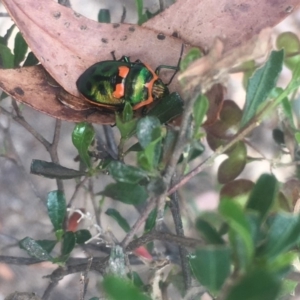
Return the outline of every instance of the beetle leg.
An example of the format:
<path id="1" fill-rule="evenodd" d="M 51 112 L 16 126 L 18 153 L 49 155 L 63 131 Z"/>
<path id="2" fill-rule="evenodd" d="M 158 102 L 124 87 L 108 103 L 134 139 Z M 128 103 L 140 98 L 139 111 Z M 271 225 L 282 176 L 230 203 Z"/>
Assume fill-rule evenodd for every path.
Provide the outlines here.
<path id="1" fill-rule="evenodd" d="M 129 63 L 130 63 L 130 58 L 127 56 L 122 56 L 118 61 Z"/>
<path id="2" fill-rule="evenodd" d="M 161 70 L 162 69 L 170 69 L 175 71 L 171 77 L 169 81 L 166 85 L 167 86 L 171 83 L 173 79 L 179 70 L 180 69 L 180 65 L 184 48 L 184 44 L 182 44 L 180 56 L 178 61 L 177 66 L 173 66 L 163 65 L 158 66 L 155 71 L 156 74 L 159 75 L 159 73 Z"/>
<path id="3" fill-rule="evenodd" d="M 115 53 L 115 51 L 111 51 L 111 54 L 113 58 L 113 60 L 116 60 Z"/>

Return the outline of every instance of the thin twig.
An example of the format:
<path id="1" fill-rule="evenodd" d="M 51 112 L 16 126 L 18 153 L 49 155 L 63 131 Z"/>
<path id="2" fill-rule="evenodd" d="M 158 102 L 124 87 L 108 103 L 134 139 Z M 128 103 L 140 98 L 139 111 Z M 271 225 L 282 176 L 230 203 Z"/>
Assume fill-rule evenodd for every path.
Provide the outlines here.
<path id="1" fill-rule="evenodd" d="M 52 162 L 59 164 L 59 160 L 57 152 L 57 149 L 60 136 L 61 124 L 61 120 L 56 119 L 55 127 L 52 144 L 51 145 L 49 151 L 49 152 Z M 60 179 L 56 179 L 58 190 L 62 191 L 64 190 L 63 185 L 63 181 Z"/>
<path id="2" fill-rule="evenodd" d="M 99 205 L 97 205 L 94 192 L 93 185 L 93 181 L 90 177 L 88 183 L 90 196 L 94 211 L 94 213 L 96 220 L 97 225 L 101 227 L 100 214 L 101 214 L 99 210 L 101 210 L 100 209 Z"/>
<path id="3" fill-rule="evenodd" d="M 90 270 L 91 262 L 92 264 L 93 257 L 90 257 L 88 260 L 87 268 L 86 269 L 81 275 L 81 284 L 80 295 L 79 299 L 82 300 L 84 300 L 86 292 L 87 292 L 87 288 L 89 281 L 88 274 Z"/>
<path id="4" fill-rule="evenodd" d="M 179 236 L 184 236 L 184 232 L 183 225 L 181 217 L 177 191 L 174 192 L 174 193 L 170 195 L 171 200 L 169 203 L 171 211 L 175 226 L 176 234 Z M 184 281 L 185 288 L 186 292 L 189 288 L 191 284 L 191 276 L 190 269 L 188 261 L 188 256 L 187 258 L 188 253 L 187 249 L 183 246 L 179 246 L 179 253 Z"/>
<path id="5" fill-rule="evenodd" d="M 185 237 L 180 236 L 173 234 L 163 232 L 159 232 L 155 230 L 150 231 L 152 232 L 147 233 L 140 237 L 130 242 L 126 248 L 126 251 L 130 251 L 130 252 L 139 247 L 155 240 L 166 241 L 174 243 L 180 246 L 182 246 L 190 248 L 194 248 L 198 246 L 204 245 L 203 241 L 201 240 Z"/>
<path id="6" fill-rule="evenodd" d="M 105 136 L 108 149 L 109 154 L 115 159 L 117 159 L 118 155 L 118 148 L 115 139 L 113 131 L 111 127 L 112 126 L 107 125 L 103 125 L 103 129 Z"/>
<path id="7" fill-rule="evenodd" d="M 54 280 L 56 281 L 51 280 L 51 281 L 47 287 L 42 297 L 42 300 L 46 300 L 49 299 L 50 296 L 52 291 L 53 291 L 53 290 L 58 284 L 59 280 Z"/>
<path id="8" fill-rule="evenodd" d="M 15 116 L 10 113 L 6 110 L 4 108 L 0 107 L 0 112 L 7 116 L 11 118 L 15 121 L 21 125 L 38 140 L 46 149 L 49 153 L 49 150 L 51 146 L 50 142 L 49 142 L 40 134 L 30 125 L 27 123 L 23 117 L 24 116 Z"/>
<path id="9" fill-rule="evenodd" d="M 157 221 L 156 226 L 158 226 L 158 230 L 160 228 L 162 223 L 164 211 L 164 207 L 165 201 L 171 182 L 172 177 L 175 172 L 176 167 L 181 154 L 182 154 L 183 150 L 186 145 L 187 138 L 186 136 L 190 121 L 191 116 L 193 109 L 194 104 L 197 98 L 196 96 L 192 96 L 188 98 L 185 104 L 185 110 L 182 119 L 181 125 L 177 139 L 175 145 L 174 150 L 167 165 L 165 169 L 164 176 L 163 180 L 166 188 L 166 191 L 159 197 L 158 202 L 158 208 Z"/>
<path id="10" fill-rule="evenodd" d="M 154 199 L 150 198 L 148 201 L 148 203 L 139 218 L 136 222 L 132 227 L 131 229 L 127 234 L 121 243 L 122 248 L 126 248 L 130 242 L 133 238 L 139 228 L 147 218 L 151 211 L 155 208 L 156 204 L 154 200 L 153 202 Z"/>
<path id="11" fill-rule="evenodd" d="M 67 206 L 68 208 L 71 207 L 80 189 L 82 188 L 89 178 L 90 177 L 84 177 L 84 179 L 78 183 L 76 184 L 75 189 L 69 201 Z"/>
<path id="12" fill-rule="evenodd" d="M 27 172 L 17 151 L 11 138 L 11 136 L 9 132 L 9 127 L 3 127 L 3 131 L 4 133 L 5 139 L 9 144 L 9 151 L 12 151 L 13 153 L 14 158 L 3 155 L 7 160 L 9 160 L 18 166 L 23 174 L 23 175 L 31 188 L 36 197 L 43 203 L 46 203 L 41 195 L 40 196 L 38 190 L 35 186 L 33 182 Z"/>

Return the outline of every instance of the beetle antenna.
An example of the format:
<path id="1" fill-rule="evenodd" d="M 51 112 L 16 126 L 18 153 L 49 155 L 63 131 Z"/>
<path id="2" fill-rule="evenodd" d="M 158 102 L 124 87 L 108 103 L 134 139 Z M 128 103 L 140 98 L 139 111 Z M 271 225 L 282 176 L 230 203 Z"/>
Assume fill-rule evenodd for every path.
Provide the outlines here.
<path id="1" fill-rule="evenodd" d="M 115 53 L 115 51 L 111 51 L 111 54 L 113 58 L 113 60 L 116 60 Z"/>
<path id="2" fill-rule="evenodd" d="M 182 43 L 180 55 L 176 68 L 175 72 L 174 72 L 169 81 L 166 85 L 166 86 L 170 85 L 175 76 L 178 72 L 180 69 L 180 65 L 184 49 L 184 44 Z"/>

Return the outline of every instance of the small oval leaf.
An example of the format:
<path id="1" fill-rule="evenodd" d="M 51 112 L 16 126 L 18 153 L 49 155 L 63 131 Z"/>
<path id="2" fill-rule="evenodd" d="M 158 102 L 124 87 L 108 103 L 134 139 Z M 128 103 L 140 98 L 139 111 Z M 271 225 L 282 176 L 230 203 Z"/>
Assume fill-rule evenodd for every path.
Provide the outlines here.
<path id="1" fill-rule="evenodd" d="M 19 243 L 20 248 L 26 250 L 28 254 L 32 257 L 45 261 L 52 261 L 53 258 L 52 257 L 38 242 L 33 239 L 29 237 L 25 237 L 27 238 L 22 239 Z"/>
<path id="2" fill-rule="evenodd" d="M 112 198 L 112 199 L 117 200 L 126 204 L 138 205 L 144 203 L 146 200 L 148 196 L 146 189 L 142 186 L 136 184 L 132 184 L 117 182 L 119 183 L 115 183 L 107 185 L 104 191 L 100 192 L 99 194 Z"/>
<path id="3" fill-rule="evenodd" d="M 71 179 L 79 177 L 86 175 L 86 172 L 82 172 L 77 170 L 67 168 L 52 162 L 48 162 L 40 160 L 32 160 L 31 166 L 30 169 L 31 174 L 33 174 L 43 176 L 47 178 L 69 179 Z"/>
<path id="4" fill-rule="evenodd" d="M 129 232 L 130 228 L 130 227 L 126 219 L 115 209 L 109 208 L 111 209 L 106 209 L 108 210 L 104 213 L 107 215 L 113 218 L 118 224 L 125 232 Z"/>
<path id="5" fill-rule="evenodd" d="M 135 184 L 148 177 L 146 172 L 143 170 L 139 168 L 132 166 L 127 165 L 122 163 L 118 161 L 113 161 L 109 164 L 108 169 L 109 171 L 112 176 L 116 181 L 121 182 L 132 184 Z"/>
<path id="6" fill-rule="evenodd" d="M 51 221 L 53 225 L 55 231 L 60 230 L 63 228 L 63 222 L 66 215 L 66 201 L 63 192 L 59 191 L 53 191 L 49 193 L 48 192 L 47 202 L 48 214 Z"/>
<path id="7" fill-rule="evenodd" d="M 72 141 L 75 147 L 76 147 L 81 158 L 86 165 L 87 167 L 91 167 L 91 163 L 89 153 L 88 155 L 88 150 L 95 137 L 95 132 L 93 127 L 90 123 L 82 122 L 78 124 L 77 123 L 73 131 L 72 136 Z"/>

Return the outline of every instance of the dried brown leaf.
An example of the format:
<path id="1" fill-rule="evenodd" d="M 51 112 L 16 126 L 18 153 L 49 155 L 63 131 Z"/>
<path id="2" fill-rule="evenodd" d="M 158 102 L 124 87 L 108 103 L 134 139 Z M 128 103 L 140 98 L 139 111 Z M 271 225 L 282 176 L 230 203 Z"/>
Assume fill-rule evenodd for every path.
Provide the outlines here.
<path id="1" fill-rule="evenodd" d="M 55 85 L 49 76 L 45 71 L 41 65 L 37 66 L 17 69 L 0 69 L 0 87 L 17 100 L 30 106 L 37 110 L 60 119 L 62 119 L 77 122 L 84 120 L 93 123 L 110 124 L 114 124 L 114 114 L 94 109 L 90 111 L 86 111 L 89 107 L 85 106 L 83 111 L 76 111 L 60 103 L 61 100 L 63 102 L 66 97 L 74 101 L 78 101 L 84 105 L 88 105 L 80 99 L 73 96 L 64 91 L 60 86 Z"/>
<path id="2" fill-rule="evenodd" d="M 45 0 L 3 0 L 2 2 L 18 27 L 22 33 L 29 46 L 46 69 L 51 75 L 66 91 L 75 96 L 79 95 L 75 82 L 81 74 L 89 67 L 95 63 L 100 61 L 112 59 L 111 52 L 114 51 L 117 58 L 125 55 L 131 56 L 134 60 L 138 58 L 146 62 L 154 68 L 161 64 L 172 65 L 176 65 L 179 58 L 182 43 L 181 40 L 171 37 L 159 35 L 159 33 L 136 25 L 124 24 L 113 24 L 99 23 L 84 17 L 70 9 L 63 6 L 53 1 Z"/>
<path id="3" fill-rule="evenodd" d="M 226 39 L 225 46 L 226 51 L 245 42 L 265 28 L 274 26 L 292 13 L 300 4 L 300 0 L 254 0 L 250 1 L 240 0 L 179 0 L 161 14 L 150 20 L 142 26 L 158 30 L 167 35 L 175 34 L 189 44 L 203 48 L 211 48 L 213 42 L 216 37 L 221 37 Z"/>

